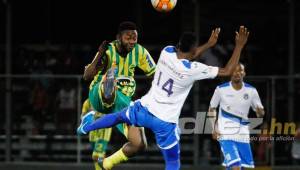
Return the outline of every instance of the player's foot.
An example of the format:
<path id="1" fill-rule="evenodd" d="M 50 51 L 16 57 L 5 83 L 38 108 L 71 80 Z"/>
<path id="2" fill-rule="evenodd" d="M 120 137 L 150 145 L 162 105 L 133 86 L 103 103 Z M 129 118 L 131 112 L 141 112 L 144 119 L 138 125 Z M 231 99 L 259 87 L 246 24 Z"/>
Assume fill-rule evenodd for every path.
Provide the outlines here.
<path id="1" fill-rule="evenodd" d="M 83 135 L 88 133 L 84 131 L 84 127 L 90 124 L 94 121 L 94 116 L 95 112 L 94 111 L 90 111 L 92 112 L 89 112 L 85 115 L 82 117 L 81 123 L 79 127 L 77 129 L 77 134 L 79 135 Z"/>
<path id="2" fill-rule="evenodd" d="M 104 168 L 104 164 L 103 161 L 104 163 L 104 158 L 100 158 L 99 156 L 98 160 L 98 164 L 101 168 L 103 170 L 109 170 L 111 169 Z"/>
<path id="3" fill-rule="evenodd" d="M 113 96 L 115 88 L 115 70 L 117 70 L 113 67 L 109 69 L 106 73 L 105 78 L 103 84 L 104 98 L 108 100 L 112 98 L 113 98 Z"/>

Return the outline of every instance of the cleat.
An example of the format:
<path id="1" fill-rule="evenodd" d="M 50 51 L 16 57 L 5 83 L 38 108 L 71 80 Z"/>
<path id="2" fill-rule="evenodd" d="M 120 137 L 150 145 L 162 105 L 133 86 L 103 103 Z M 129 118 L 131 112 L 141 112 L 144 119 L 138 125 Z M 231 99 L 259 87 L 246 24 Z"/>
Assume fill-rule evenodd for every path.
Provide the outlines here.
<path id="1" fill-rule="evenodd" d="M 95 112 L 93 111 L 92 111 L 88 113 L 81 118 L 82 120 L 80 125 L 77 129 L 77 134 L 80 135 L 84 135 L 88 133 L 86 132 L 85 132 L 83 128 L 88 125 L 92 123 L 94 120 L 94 116 Z"/>
<path id="2" fill-rule="evenodd" d="M 107 72 L 105 76 L 105 79 L 103 83 L 103 87 L 104 95 L 105 99 L 110 99 L 114 96 L 113 95 L 115 88 L 115 75 L 116 70 L 113 66 L 112 68 L 110 68 Z"/>
<path id="3" fill-rule="evenodd" d="M 104 158 L 100 158 L 99 156 L 97 163 L 98 161 L 98 164 L 101 168 L 103 170 L 107 170 L 109 169 L 105 169 L 103 165 Z"/>

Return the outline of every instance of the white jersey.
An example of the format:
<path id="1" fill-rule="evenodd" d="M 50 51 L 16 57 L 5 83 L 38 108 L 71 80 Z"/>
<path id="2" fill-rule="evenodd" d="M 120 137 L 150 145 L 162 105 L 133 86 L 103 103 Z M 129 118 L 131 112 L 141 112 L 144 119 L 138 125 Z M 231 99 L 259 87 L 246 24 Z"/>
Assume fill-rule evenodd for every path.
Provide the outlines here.
<path id="1" fill-rule="evenodd" d="M 160 119 L 164 121 L 174 123 L 178 123 L 178 121 L 182 107 L 187 96 L 195 80 L 207 79 L 216 77 L 218 73 L 218 67 L 213 67 L 197 62 L 191 62 L 187 60 L 183 59 L 178 59 L 177 56 L 176 50 L 174 46 L 166 46 L 162 51 L 156 67 L 156 71 L 155 74 L 150 91 L 146 95 L 141 98 L 141 104 L 145 107 L 154 115 Z"/>
<path id="2" fill-rule="evenodd" d="M 232 86 L 230 81 L 221 85 L 216 88 L 213 96 L 210 102 L 210 108 L 217 108 L 220 104 L 217 125 L 218 125 L 218 129 L 221 135 L 219 140 L 231 140 L 248 143 L 250 135 L 249 134 L 249 126 L 248 115 L 250 107 L 255 111 L 257 107 L 259 108 L 263 108 L 262 104 L 257 91 L 254 87 L 246 83 L 245 82 L 240 90 L 235 90 Z"/>

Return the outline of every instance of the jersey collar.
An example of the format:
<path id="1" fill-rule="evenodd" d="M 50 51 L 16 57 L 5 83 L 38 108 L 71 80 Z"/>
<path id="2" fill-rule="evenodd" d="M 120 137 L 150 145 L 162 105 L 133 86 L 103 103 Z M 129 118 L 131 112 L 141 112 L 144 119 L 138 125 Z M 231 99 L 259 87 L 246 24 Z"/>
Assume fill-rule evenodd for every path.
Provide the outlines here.
<path id="1" fill-rule="evenodd" d="M 229 82 L 229 83 L 232 90 L 236 91 L 237 92 L 242 91 L 243 90 L 245 86 L 244 82 L 242 82 L 242 88 L 238 90 L 235 89 L 232 85 L 232 81 Z"/>

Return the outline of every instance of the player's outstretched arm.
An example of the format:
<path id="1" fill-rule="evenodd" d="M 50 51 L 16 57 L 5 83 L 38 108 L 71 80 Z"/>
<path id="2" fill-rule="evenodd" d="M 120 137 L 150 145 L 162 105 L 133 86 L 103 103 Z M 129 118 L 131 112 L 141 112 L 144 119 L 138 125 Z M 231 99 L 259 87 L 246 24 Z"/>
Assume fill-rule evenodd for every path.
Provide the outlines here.
<path id="1" fill-rule="evenodd" d="M 99 70 L 105 66 L 105 64 L 101 64 L 101 58 L 102 58 L 104 54 L 107 49 L 108 44 L 107 41 L 104 40 L 100 46 L 99 47 L 98 51 L 95 56 L 92 62 L 86 66 L 85 67 L 84 73 L 83 76 L 84 80 L 91 80 L 96 75 Z"/>
<path id="2" fill-rule="evenodd" d="M 246 27 L 242 26 L 240 26 L 239 31 L 240 32 L 236 32 L 235 41 L 235 47 L 232 55 L 230 59 L 227 63 L 225 67 L 226 68 L 220 68 L 218 74 L 219 77 L 226 77 L 231 75 L 236 65 L 238 64 L 242 50 L 247 42 L 249 34 L 249 32 Z"/>
<path id="3" fill-rule="evenodd" d="M 199 57 L 208 49 L 216 45 L 220 31 L 222 29 L 218 28 L 216 28 L 212 30 L 209 40 L 204 44 L 198 47 L 197 46 L 195 57 L 194 55 L 194 59 L 198 58 Z"/>

